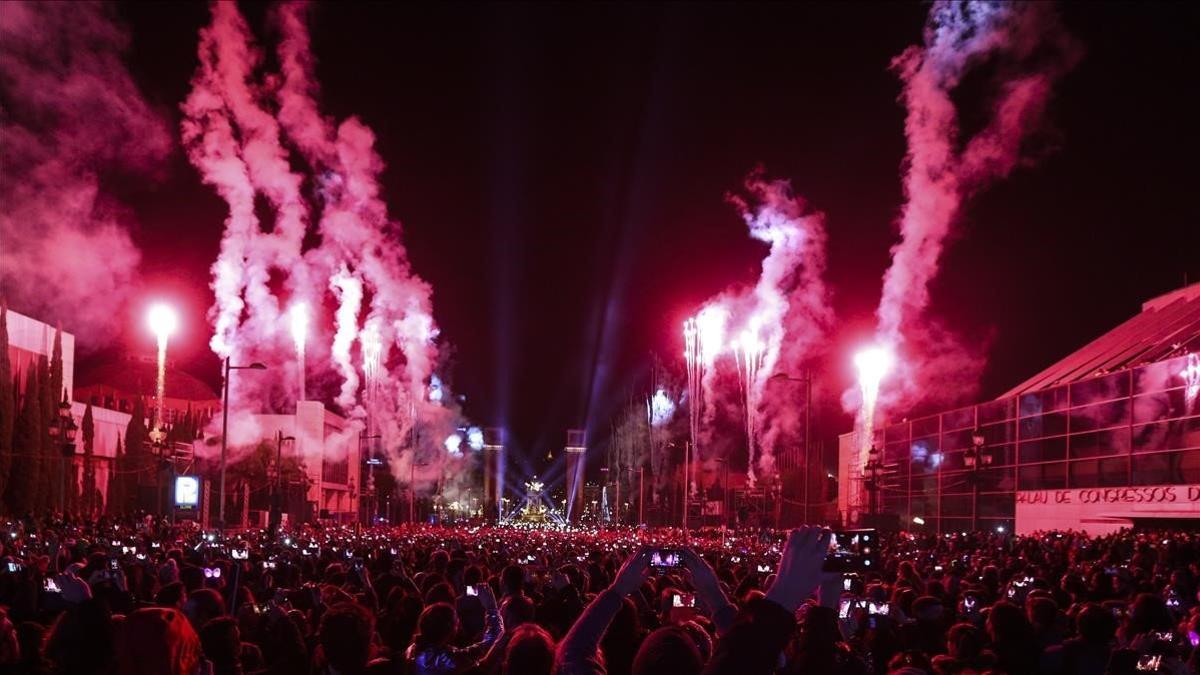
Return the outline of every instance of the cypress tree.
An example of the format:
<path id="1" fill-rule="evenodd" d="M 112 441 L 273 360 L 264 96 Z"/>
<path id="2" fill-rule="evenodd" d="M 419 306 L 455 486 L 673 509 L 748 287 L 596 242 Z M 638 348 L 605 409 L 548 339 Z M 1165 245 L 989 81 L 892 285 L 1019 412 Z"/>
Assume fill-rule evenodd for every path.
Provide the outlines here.
<path id="1" fill-rule="evenodd" d="M 81 422 L 80 434 L 83 446 L 83 458 L 82 481 L 79 504 L 83 515 L 90 517 L 95 513 L 97 506 L 94 501 L 96 490 L 94 459 L 94 434 L 95 430 L 92 406 L 89 400 Z"/>
<path id="2" fill-rule="evenodd" d="M 55 502 L 55 485 L 57 476 L 54 472 L 53 458 L 57 453 L 57 438 L 51 435 L 50 428 L 57 423 L 57 394 L 51 390 L 51 376 L 50 359 L 45 356 L 39 356 L 38 362 L 39 380 L 39 393 L 41 401 L 41 434 L 42 442 L 38 473 L 37 499 L 34 508 L 38 511 L 53 510 Z"/>
<path id="3" fill-rule="evenodd" d="M 59 430 L 61 434 L 52 436 L 47 455 L 47 481 L 49 486 L 47 504 L 48 509 L 53 510 L 65 508 L 66 498 L 64 482 L 65 460 L 61 449 L 66 440 Z M 49 426 L 58 424 L 60 401 L 67 402 L 69 398 L 64 388 L 62 341 L 62 331 L 60 325 L 55 331 L 51 357 L 49 363 L 49 386 L 46 392 L 51 404 L 51 416 L 46 418 L 45 423 Z"/>
<path id="4" fill-rule="evenodd" d="M 131 510 L 137 506 L 139 485 L 143 479 L 143 474 L 149 464 L 147 454 L 148 430 L 145 423 L 145 407 L 143 399 L 139 396 L 134 402 L 130 420 L 125 433 L 125 472 L 122 476 L 123 502 L 120 507 L 124 510 Z"/>
<path id="5" fill-rule="evenodd" d="M 107 513 L 116 516 L 122 515 L 124 507 L 124 479 L 127 461 L 126 454 L 123 450 L 122 438 L 119 433 L 114 453 L 114 458 L 110 472 L 107 488 Z"/>
<path id="6" fill-rule="evenodd" d="M 38 375 L 36 367 L 30 367 L 27 373 L 25 390 L 22 399 L 22 407 L 15 426 L 13 448 L 17 461 L 14 462 L 7 494 L 10 511 L 14 514 L 22 514 L 36 509 L 38 498 L 37 492 L 39 485 L 37 478 L 43 437 L 41 414 L 42 409 L 38 383 Z"/>
<path id="7" fill-rule="evenodd" d="M 8 353 L 7 309 L 4 303 L 0 301 L 0 497 L 5 494 L 12 465 L 13 435 L 17 410 L 13 385 L 13 375 Z"/>

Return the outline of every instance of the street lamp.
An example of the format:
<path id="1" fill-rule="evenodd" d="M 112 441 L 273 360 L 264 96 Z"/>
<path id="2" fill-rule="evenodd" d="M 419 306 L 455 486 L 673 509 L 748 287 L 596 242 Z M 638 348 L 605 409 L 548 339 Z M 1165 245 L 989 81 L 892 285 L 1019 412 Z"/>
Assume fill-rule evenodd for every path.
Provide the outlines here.
<path id="1" fill-rule="evenodd" d="M 223 532 L 225 525 L 225 497 L 228 439 L 229 383 L 231 371 L 244 369 L 255 370 L 267 370 L 266 366 L 258 361 L 245 366 L 236 366 L 231 364 L 230 356 L 224 359 L 223 386 L 223 415 L 221 445 L 221 458 L 219 480 L 219 493 L 218 526 Z"/>
<path id="2" fill-rule="evenodd" d="M 811 463 L 810 459 L 811 453 L 811 432 L 812 378 L 811 370 L 806 370 L 803 377 L 797 378 L 781 372 L 771 376 L 768 381 L 782 381 L 802 383 L 805 385 L 805 410 L 804 433 L 804 476 L 803 481 L 804 485 L 802 515 L 802 519 L 805 524 L 809 524 L 809 519 Z M 779 493 L 782 499 L 782 485 Z"/>
<path id="3" fill-rule="evenodd" d="M 976 428 L 972 432 L 971 441 L 973 446 L 964 452 L 964 465 L 972 471 L 970 479 L 972 484 L 973 507 L 972 511 L 973 529 L 978 530 L 978 517 L 979 471 L 982 466 L 990 466 L 993 458 L 986 450 L 986 438 L 980 429 Z"/>
<path id="4" fill-rule="evenodd" d="M 274 467 L 275 488 L 269 516 L 269 527 L 274 537 L 275 529 L 281 524 L 283 507 L 283 486 L 282 446 L 286 442 L 296 442 L 295 436 L 284 436 L 282 430 L 278 430 L 276 446 L 277 452 Z"/>
<path id="5" fill-rule="evenodd" d="M 77 427 L 71 414 L 71 406 L 64 391 L 64 396 L 57 409 L 58 414 L 54 423 L 48 427 L 48 431 L 52 439 L 62 439 L 61 452 L 63 459 L 63 470 L 61 478 L 62 488 L 59 498 L 59 510 L 65 513 L 66 507 L 67 480 L 68 472 L 72 469 L 71 465 L 74 454 L 74 443 Z"/>
<path id="6" fill-rule="evenodd" d="M 878 492 L 881 486 L 879 484 L 879 473 L 883 467 L 882 461 L 880 459 L 880 452 L 878 448 L 872 445 L 868 451 L 868 460 L 864 467 L 867 474 L 866 485 L 869 495 L 869 512 L 872 516 L 877 515 L 878 503 Z"/>
<path id="7" fill-rule="evenodd" d="M 360 432 L 358 439 L 359 446 L 358 446 L 360 461 L 362 461 L 368 466 L 368 476 L 365 485 L 364 493 L 372 495 L 372 500 L 376 496 L 374 476 L 374 470 L 376 465 L 380 463 L 374 456 L 375 445 L 370 443 L 370 451 L 369 456 L 366 460 L 362 460 L 364 442 L 372 440 L 377 440 L 383 437 L 379 434 L 367 435 L 366 428 Z M 365 514 L 368 518 L 366 525 L 371 525 L 372 512 L 377 516 L 377 509 L 373 502 L 369 501 L 370 507 L 370 511 L 366 511 Z"/>

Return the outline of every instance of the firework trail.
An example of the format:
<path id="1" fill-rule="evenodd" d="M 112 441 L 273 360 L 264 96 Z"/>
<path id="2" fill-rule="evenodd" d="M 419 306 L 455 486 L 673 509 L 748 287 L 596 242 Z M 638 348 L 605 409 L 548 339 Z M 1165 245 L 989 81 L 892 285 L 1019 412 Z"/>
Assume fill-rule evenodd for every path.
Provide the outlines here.
<path id="1" fill-rule="evenodd" d="M 739 340 L 731 346 L 736 362 L 744 412 L 744 421 L 748 452 L 747 483 L 750 487 L 754 487 L 757 480 L 755 469 L 755 455 L 758 438 L 758 412 L 761 402 L 760 374 L 765 357 L 763 344 L 754 328 L 749 328 L 743 332 Z"/>
<path id="2" fill-rule="evenodd" d="M 374 133 L 355 117 L 338 123 L 320 114 L 304 3 L 288 3 L 275 8 L 270 17 L 281 37 L 277 46 L 279 73 L 269 72 L 236 3 L 213 3 L 211 24 L 200 32 L 199 65 L 184 109 L 183 136 L 190 160 L 230 206 L 219 256 L 213 267 L 213 350 L 224 357 L 280 362 L 294 352 L 300 373 L 299 387 L 272 375 L 234 380 L 244 401 L 251 387 L 274 387 L 256 399 L 278 408 L 271 393 L 282 389 L 306 398 L 307 340 L 323 336 L 311 313 L 330 297 L 336 304 L 329 363 L 339 380 L 338 407 L 361 423 L 369 416 L 388 449 L 404 445 L 415 420 L 447 427 L 450 412 L 425 396 L 437 354 L 429 287 L 411 272 L 398 223 L 390 217 L 378 183 L 384 165 L 374 148 Z M 260 222 L 254 208 L 258 196 L 271 207 L 272 222 Z M 291 304 L 291 341 L 287 334 L 277 293 Z M 301 188 L 307 176 L 315 188 L 311 205 Z"/>
<path id="3" fill-rule="evenodd" d="M 153 430 L 162 430 L 163 420 L 165 389 L 166 356 L 169 336 L 174 332 L 177 326 L 177 318 L 173 310 L 165 305 L 155 305 L 150 310 L 148 317 L 149 326 L 156 337 L 157 350 L 156 406 Z"/>
<path id="4" fill-rule="evenodd" d="M 739 210 L 752 237 L 770 245 L 754 288 L 728 293 L 707 305 L 698 317 L 708 315 L 712 331 L 723 338 L 729 324 L 741 326 L 736 344 L 731 350 L 738 375 L 749 461 L 746 475 L 751 485 L 763 478 L 777 479 L 774 457 L 775 446 L 802 436 L 803 410 L 785 395 L 765 396 L 767 380 L 777 372 L 797 372 L 820 350 L 833 319 L 824 278 L 826 238 L 822 214 L 812 210 L 792 192 L 787 180 L 767 180 L 761 167 L 748 175 L 744 184 L 746 196 L 729 195 L 727 200 Z M 707 353 L 708 361 L 701 393 L 709 400 L 716 400 L 713 360 L 717 349 Z M 700 420 L 699 438 L 712 428 L 714 413 L 710 405 Z"/>
<path id="5" fill-rule="evenodd" d="M 298 395 L 297 400 L 306 400 L 306 343 L 310 320 L 308 306 L 302 302 L 298 302 L 290 308 L 289 315 L 291 332 L 296 352 L 298 375 Z"/>
<path id="6" fill-rule="evenodd" d="M 712 305 L 701 310 L 697 315 L 686 320 L 684 325 L 685 353 L 688 386 L 689 434 L 693 459 L 698 460 L 706 416 L 713 413 L 706 411 L 706 395 L 712 388 L 715 360 L 722 347 L 728 314 L 722 306 Z M 698 490 L 696 477 L 699 461 L 692 461 L 692 474 L 688 478 L 690 485 L 690 493 L 694 496 Z"/>

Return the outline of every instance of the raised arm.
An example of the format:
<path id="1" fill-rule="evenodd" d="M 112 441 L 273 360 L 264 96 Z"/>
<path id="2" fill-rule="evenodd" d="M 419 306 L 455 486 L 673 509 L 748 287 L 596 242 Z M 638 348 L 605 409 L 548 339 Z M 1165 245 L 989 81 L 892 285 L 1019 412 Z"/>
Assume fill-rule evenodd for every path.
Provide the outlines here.
<path id="1" fill-rule="evenodd" d="M 624 598 L 638 589 L 642 584 L 649 562 L 649 551 L 643 548 L 636 552 L 623 566 L 611 586 L 596 596 L 576 621 L 558 647 L 555 663 L 555 673 L 559 675 L 587 675 L 604 673 L 605 669 L 597 654 L 597 648 L 607 628 L 619 610 Z"/>
<path id="2" fill-rule="evenodd" d="M 738 613 L 732 625 L 719 641 L 713 656 L 704 670 L 705 675 L 768 675 L 776 669 L 779 655 L 786 645 L 795 624 L 796 610 L 816 589 L 821 579 L 821 569 L 828 546 L 830 534 L 817 528 L 803 527 L 792 532 L 789 536 L 775 581 L 764 598 L 750 603 Z"/>

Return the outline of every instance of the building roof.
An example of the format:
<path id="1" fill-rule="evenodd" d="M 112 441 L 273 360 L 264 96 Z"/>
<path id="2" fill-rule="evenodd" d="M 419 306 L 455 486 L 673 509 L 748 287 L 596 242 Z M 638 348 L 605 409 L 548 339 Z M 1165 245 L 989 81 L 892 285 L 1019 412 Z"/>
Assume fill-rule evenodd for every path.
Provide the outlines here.
<path id="1" fill-rule="evenodd" d="M 133 396 L 153 397 L 156 393 L 157 365 L 153 360 L 130 359 L 96 366 L 79 375 L 76 384 L 77 388 L 102 387 Z M 168 367 L 165 380 L 165 398 L 192 401 L 213 401 L 219 398 L 216 392 L 204 382 L 179 369 Z"/>
<path id="2" fill-rule="evenodd" d="M 1196 283 L 1149 300 L 1143 304 L 1141 312 L 999 397 L 1006 398 L 1141 365 L 1200 350 L 1200 283 Z"/>

